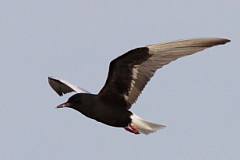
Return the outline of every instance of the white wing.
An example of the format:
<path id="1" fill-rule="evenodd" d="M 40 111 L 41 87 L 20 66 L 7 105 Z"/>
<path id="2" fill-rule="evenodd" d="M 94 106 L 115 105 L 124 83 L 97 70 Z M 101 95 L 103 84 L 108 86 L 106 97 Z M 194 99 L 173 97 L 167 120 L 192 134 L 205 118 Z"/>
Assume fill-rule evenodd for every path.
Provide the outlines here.
<path id="1" fill-rule="evenodd" d="M 154 74 L 156 70 L 166 65 L 175 60 L 184 56 L 190 55 L 208 48 L 218 45 L 224 44 L 231 41 L 227 39 L 217 38 L 198 38 L 196 39 L 188 39 L 169 42 L 152 45 L 147 46 L 138 48 L 131 50 L 115 59 L 110 64 L 108 77 L 106 82 L 99 94 L 101 97 L 108 98 L 110 101 L 114 96 L 115 101 L 119 100 L 119 102 L 126 101 L 129 108 L 134 102 L 135 102 L 147 83 L 151 78 Z"/>
<path id="2" fill-rule="evenodd" d="M 59 95 L 62 96 L 62 95 L 70 92 L 85 93 L 91 93 L 81 88 L 76 86 L 65 80 L 55 78 L 51 77 L 48 77 L 48 81 L 53 90 Z"/>

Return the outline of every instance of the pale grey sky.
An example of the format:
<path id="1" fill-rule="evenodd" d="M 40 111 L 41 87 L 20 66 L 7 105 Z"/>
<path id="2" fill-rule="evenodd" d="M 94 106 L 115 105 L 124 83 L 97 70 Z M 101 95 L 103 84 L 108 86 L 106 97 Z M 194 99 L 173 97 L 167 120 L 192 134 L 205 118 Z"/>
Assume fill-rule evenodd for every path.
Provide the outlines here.
<path id="1" fill-rule="evenodd" d="M 0 127 L 0 160 L 38 160 L 49 159 L 68 160 L 85 159 L 144 160 L 148 159 L 183 160 L 240 160 L 240 84 L 239 59 L 240 41 L 239 0 L 232 0 L 192 1 L 188 0 L 176 1 L 108 1 L 50 0 L 33 1 L 27 0 L 11 0 L 0 2 L 0 69 L 1 76 Z M 141 46 L 181 39 L 199 37 L 218 37 L 232 39 L 231 43 L 221 46 L 214 47 L 197 54 L 180 59 L 159 70 L 147 86 L 138 100 L 131 110 L 147 120 L 166 125 L 166 128 L 148 136 L 131 134 L 122 129 L 107 126 L 90 119 L 71 109 L 53 109 L 57 105 L 66 101 L 72 95 L 70 94 L 60 97 L 50 88 L 47 82 L 47 76 L 55 76 L 69 81 L 94 93 L 98 92 L 105 82 L 110 61 L 131 49 Z"/>

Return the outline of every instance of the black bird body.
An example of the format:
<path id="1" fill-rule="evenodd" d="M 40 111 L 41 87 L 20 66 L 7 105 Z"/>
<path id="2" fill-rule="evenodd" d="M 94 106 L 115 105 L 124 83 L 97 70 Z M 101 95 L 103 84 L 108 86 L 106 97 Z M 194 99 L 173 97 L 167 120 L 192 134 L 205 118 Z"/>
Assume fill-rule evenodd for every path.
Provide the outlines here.
<path id="1" fill-rule="evenodd" d="M 132 113 L 129 111 L 125 109 L 121 105 L 117 104 L 108 103 L 107 101 L 103 100 L 96 95 L 87 93 L 79 93 L 72 96 L 67 103 L 67 106 L 61 106 L 60 104 L 59 108 L 64 107 L 68 107 L 68 104 L 72 108 L 80 112 L 84 115 L 88 117 L 96 120 L 105 124 L 115 127 L 124 127 L 128 125 L 131 121 L 130 116 Z"/>
<path id="2" fill-rule="evenodd" d="M 105 84 L 98 94 L 95 95 L 64 80 L 49 77 L 49 85 L 61 96 L 66 93 L 74 91 L 76 94 L 69 98 L 67 102 L 60 105 L 57 108 L 67 107 L 72 108 L 80 112 L 86 116 L 108 125 L 116 127 L 122 127 L 128 131 L 137 134 L 141 133 L 148 134 L 165 127 L 165 126 L 146 121 L 129 111 L 131 107 L 135 102 L 148 82 L 154 74 L 156 70 L 181 57 L 189 55 L 203 50 L 210 47 L 223 44 L 230 42 L 230 40 L 219 38 L 199 38 L 195 39 L 189 39 L 151 45 L 134 49 L 118 57 L 111 62 L 109 68 L 108 77 Z"/>

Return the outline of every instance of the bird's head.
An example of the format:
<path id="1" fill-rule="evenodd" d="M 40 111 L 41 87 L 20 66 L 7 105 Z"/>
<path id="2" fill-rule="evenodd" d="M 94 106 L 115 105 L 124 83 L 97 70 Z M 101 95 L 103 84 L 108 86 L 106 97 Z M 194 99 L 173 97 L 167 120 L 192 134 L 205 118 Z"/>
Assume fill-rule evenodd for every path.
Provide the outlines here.
<path id="1" fill-rule="evenodd" d="M 57 106 L 56 108 L 65 108 L 63 107 L 76 108 L 74 107 L 78 105 L 82 103 L 81 102 L 82 97 L 80 93 L 79 93 L 77 94 L 76 94 L 70 97 L 67 102 L 64 103 Z"/>

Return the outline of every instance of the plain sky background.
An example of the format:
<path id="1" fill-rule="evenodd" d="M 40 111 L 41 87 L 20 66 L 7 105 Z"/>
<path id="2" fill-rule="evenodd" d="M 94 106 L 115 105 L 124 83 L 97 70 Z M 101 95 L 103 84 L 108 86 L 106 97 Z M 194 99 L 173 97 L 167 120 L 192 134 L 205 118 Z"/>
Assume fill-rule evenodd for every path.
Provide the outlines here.
<path id="1" fill-rule="evenodd" d="M 78 159 L 87 160 L 131 160 L 135 159 L 142 160 L 240 160 L 240 153 L 240 49 L 240 0 L 218 0 L 194 1 L 190 0 L 174 1 L 165 0 L 153 1 L 119 1 L 43 0 L 32 1 L 28 0 L 9 0 L 0 2 L 0 70 L 1 76 L 0 91 L 0 160 L 7 160 L 74 160 Z M 72 94 L 65 95 L 61 98 L 49 87 L 47 80 L 47 76 L 55 76 L 69 81 L 93 93 L 98 93 L 105 82 L 110 61 L 129 50 L 140 46 L 188 38 L 196 38 L 199 37 L 218 37 L 231 39 L 231 43 L 221 46 L 214 47 L 188 57 L 182 58 L 166 66 L 157 72 L 131 110 L 143 118 L 147 120 L 166 125 L 166 128 L 148 136 L 131 134 L 123 129 L 110 127 L 87 118 L 72 109 L 53 109 L 57 105 L 66 101 Z"/>

